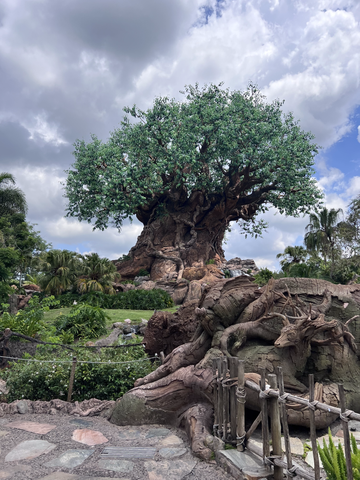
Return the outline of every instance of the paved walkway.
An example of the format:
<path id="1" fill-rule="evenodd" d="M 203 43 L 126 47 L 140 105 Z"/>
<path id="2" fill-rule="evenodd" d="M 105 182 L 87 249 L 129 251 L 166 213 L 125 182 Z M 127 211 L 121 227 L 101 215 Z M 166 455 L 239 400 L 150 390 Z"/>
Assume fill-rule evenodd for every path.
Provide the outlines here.
<path id="1" fill-rule="evenodd" d="M 0 479 L 15 480 L 98 480 L 110 478 L 125 480 L 223 480 L 233 478 L 213 462 L 208 463 L 201 461 L 191 453 L 186 435 L 182 430 L 160 426 L 119 427 L 111 424 L 103 417 L 90 417 L 82 418 L 66 415 L 16 414 L 0 417 Z"/>

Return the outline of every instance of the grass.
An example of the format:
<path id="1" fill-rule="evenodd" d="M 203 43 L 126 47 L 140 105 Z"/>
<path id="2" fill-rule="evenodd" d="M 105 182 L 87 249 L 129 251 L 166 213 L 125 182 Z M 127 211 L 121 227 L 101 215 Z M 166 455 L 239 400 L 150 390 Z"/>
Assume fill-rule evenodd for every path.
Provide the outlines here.
<path id="1" fill-rule="evenodd" d="M 104 309 L 109 316 L 111 320 L 107 320 L 107 328 L 111 328 L 112 324 L 116 322 L 122 322 L 126 319 L 130 319 L 134 324 L 140 323 L 142 319 L 149 320 L 155 311 L 151 310 L 129 310 L 121 309 L 117 310 L 111 309 Z M 57 317 L 61 314 L 65 315 L 70 312 L 71 308 L 63 308 L 50 310 L 44 314 L 44 319 L 46 323 L 53 323 Z M 163 310 L 175 313 L 178 307 L 174 307 Z"/>

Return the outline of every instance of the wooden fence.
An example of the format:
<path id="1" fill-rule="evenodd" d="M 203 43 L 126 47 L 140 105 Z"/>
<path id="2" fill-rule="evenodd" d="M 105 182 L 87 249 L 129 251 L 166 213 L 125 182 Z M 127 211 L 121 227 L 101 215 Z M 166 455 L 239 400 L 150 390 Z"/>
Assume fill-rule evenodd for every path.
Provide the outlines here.
<path id="1" fill-rule="evenodd" d="M 264 464 L 274 468 L 274 480 L 282 480 L 284 472 L 288 479 L 295 477 L 304 478 L 310 480 L 320 480 L 319 456 L 317 448 L 315 418 L 315 410 L 318 409 L 340 415 L 344 434 L 344 445 L 347 469 L 347 479 L 353 480 L 351 461 L 350 438 L 348 423 L 350 419 L 360 421 L 360 414 L 346 409 L 343 385 L 339 384 L 340 409 L 314 400 L 314 376 L 309 374 L 309 400 L 285 392 L 281 366 L 277 370 L 277 374 L 271 374 L 267 376 L 268 383 L 266 386 L 265 370 L 262 371 L 260 386 L 249 380 L 245 380 L 244 371 L 244 362 L 235 357 L 225 358 L 213 360 L 214 384 L 214 435 L 226 442 L 235 444 L 240 452 L 246 449 L 262 457 Z M 294 402 L 309 408 L 311 444 L 314 458 L 314 473 L 310 474 L 299 466 L 293 463 L 290 445 L 290 438 L 287 417 L 286 402 Z M 261 409 L 260 413 L 247 431 L 245 429 L 245 414 L 246 396 L 245 387 L 258 393 Z M 262 424 L 262 450 L 252 443 L 248 441 L 260 423 Z M 285 453 L 282 449 L 281 438 L 282 432 L 284 437 Z M 272 452 L 270 452 L 270 436 L 271 434 Z"/>

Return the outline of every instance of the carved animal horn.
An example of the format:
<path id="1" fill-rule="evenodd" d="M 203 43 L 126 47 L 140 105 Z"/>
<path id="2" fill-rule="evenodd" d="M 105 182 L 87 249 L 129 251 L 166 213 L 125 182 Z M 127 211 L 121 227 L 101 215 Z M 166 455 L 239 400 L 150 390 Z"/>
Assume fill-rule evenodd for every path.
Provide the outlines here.
<path id="1" fill-rule="evenodd" d="M 284 324 L 284 326 L 288 326 L 291 325 L 291 324 L 288 318 L 284 315 L 276 312 L 272 312 L 271 316 L 272 315 L 277 316 L 282 319 L 282 320 Z"/>

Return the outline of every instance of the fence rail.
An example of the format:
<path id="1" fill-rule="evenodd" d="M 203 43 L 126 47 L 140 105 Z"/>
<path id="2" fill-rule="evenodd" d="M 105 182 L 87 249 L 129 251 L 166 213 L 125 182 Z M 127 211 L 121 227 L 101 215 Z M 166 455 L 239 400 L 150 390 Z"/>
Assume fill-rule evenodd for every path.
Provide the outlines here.
<path id="1" fill-rule="evenodd" d="M 235 444 L 239 452 L 247 449 L 262 457 L 264 464 L 274 468 L 274 480 L 281 480 L 285 472 L 288 479 L 296 476 L 308 480 L 320 480 L 320 474 L 319 457 L 317 448 L 315 414 L 316 409 L 332 413 L 340 416 L 344 434 L 344 445 L 348 480 L 353 480 L 353 475 L 351 461 L 350 436 L 348 425 L 349 419 L 360 420 L 360 414 L 346 409 L 345 397 L 343 385 L 339 383 L 340 408 L 336 407 L 314 400 L 314 376 L 309 374 L 309 399 L 302 398 L 285 392 L 284 387 L 282 368 L 278 366 L 277 373 L 267 375 L 268 384 L 266 384 L 265 369 L 261 375 L 260 386 L 250 380 L 245 380 L 244 367 L 244 362 L 235 357 L 214 359 L 213 363 L 214 385 L 214 424 L 213 429 L 214 435 L 226 442 Z M 290 445 L 290 438 L 286 406 L 289 401 L 305 406 L 309 409 L 311 443 L 314 459 L 314 473 L 310 474 L 293 462 Z M 261 411 L 248 430 L 245 430 L 245 416 L 246 394 L 246 388 L 258 393 Z M 262 426 L 262 450 L 249 439 L 261 422 Z M 285 453 L 282 449 L 281 438 L 282 433 L 284 437 Z M 270 452 L 270 434 L 272 445 L 272 452 Z M 269 417 L 271 427 L 269 432 Z"/>

